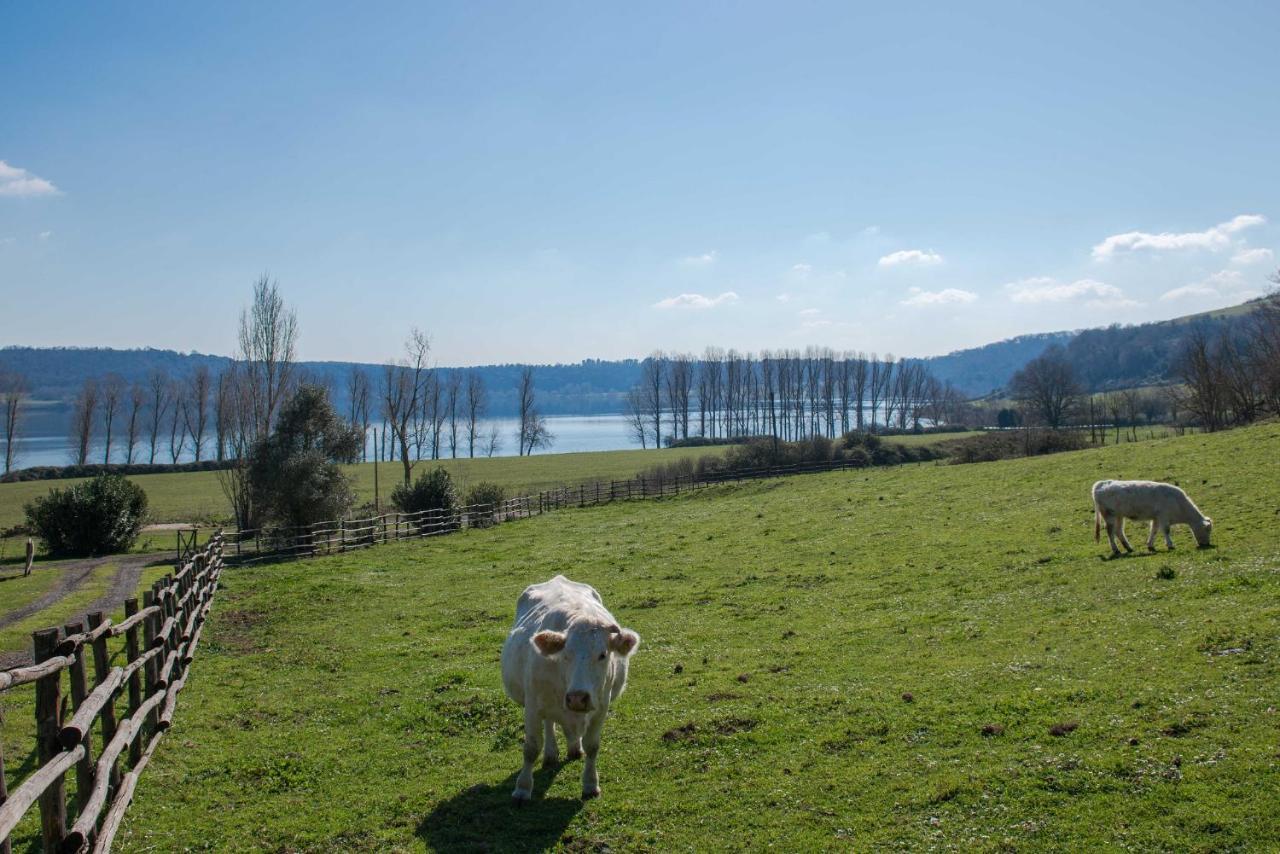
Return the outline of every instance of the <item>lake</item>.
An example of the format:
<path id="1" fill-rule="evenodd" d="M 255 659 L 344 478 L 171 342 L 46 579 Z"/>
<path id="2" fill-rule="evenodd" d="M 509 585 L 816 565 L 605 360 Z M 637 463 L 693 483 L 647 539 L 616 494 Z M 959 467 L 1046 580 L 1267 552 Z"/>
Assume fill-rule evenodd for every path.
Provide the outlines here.
<path id="1" fill-rule="evenodd" d="M 555 438 L 550 448 L 543 449 L 540 453 L 553 453 L 618 450 L 638 446 L 629 439 L 625 416 L 620 415 L 546 416 L 546 424 Z M 72 462 L 72 444 L 66 436 L 45 436 L 23 437 L 17 452 L 15 468 L 39 466 L 62 466 Z M 492 425 L 498 426 L 503 444 L 496 456 L 515 456 L 517 418 L 485 419 L 481 429 L 482 436 L 487 436 Z M 162 438 L 156 462 L 171 463 L 166 436 Z M 100 463 L 103 459 L 103 448 L 99 439 L 90 455 L 90 463 Z M 124 448 L 113 441 L 112 462 L 124 462 Z M 135 453 L 135 462 L 146 462 L 147 446 L 144 441 Z M 442 440 L 444 446 L 442 456 L 448 456 L 447 425 Z M 465 437 L 460 436 L 459 456 L 465 456 Z M 192 461 L 193 455 L 188 451 L 181 456 L 181 461 Z M 206 457 L 211 453 L 209 440 L 206 444 Z"/>

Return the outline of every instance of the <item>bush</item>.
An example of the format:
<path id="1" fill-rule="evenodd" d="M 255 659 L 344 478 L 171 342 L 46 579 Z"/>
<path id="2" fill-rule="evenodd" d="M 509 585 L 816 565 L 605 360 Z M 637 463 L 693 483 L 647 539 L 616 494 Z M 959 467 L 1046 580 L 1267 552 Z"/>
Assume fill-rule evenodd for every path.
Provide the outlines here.
<path id="1" fill-rule="evenodd" d="M 436 510 L 447 511 L 444 515 L 453 519 L 459 506 L 459 497 L 452 478 L 442 466 L 420 475 L 411 485 L 399 484 L 392 491 L 391 500 L 395 507 L 403 513 L 415 513 L 423 511 Z"/>
<path id="2" fill-rule="evenodd" d="M 468 507 L 471 514 L 471 526 L 476 527 L 488 527 L 498 521 L 498 511 L 505 499 L 505 489 L 500 485 L 489 482 L 481 482 L 472 487 L 466 494 L 463 500 L 464 506 Z"/>
<path id="3" fill-rule="evenodd" d="M 148 504 L 144 490 L 136 484 L 119 475 L 105 474 L 62 490 L 56 489 L 24 506 L 28 526 L 44 543 L 47 551 L 54 556 L 88 556 L 120 553 L 128 550 L 136 541 L 142 529 Z"/>
<path id="4" fill-rule="evenodd" d="M 1035 430 L 1015 430 L 987 432 L 981 435 L 945 443 L 945 449 L 957 464 L 983 462 L 1040 455 L 1081 449 L 1087 446 L 1087 438 L 1079 431 L 1039 429 Z"/>

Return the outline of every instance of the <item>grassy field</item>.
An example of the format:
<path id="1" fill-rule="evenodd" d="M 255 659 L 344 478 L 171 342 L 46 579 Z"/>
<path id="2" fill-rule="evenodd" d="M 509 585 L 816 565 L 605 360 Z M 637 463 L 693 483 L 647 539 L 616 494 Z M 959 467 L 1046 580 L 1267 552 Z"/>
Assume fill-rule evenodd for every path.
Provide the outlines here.
<path id="1" fill-rule="evenodd" d="M 532 493 L 562 485 L 600 479 L 626 479 L 649 467 L 681 459 L 723 454 L 727 446 L 695 448 L 542 454 L 532 456 L 424 461 L 415 464 L 414 476 L 437 465 L 445 466 L 464 489 L 484 480 L 503 485 L 511 495 Z M 225 521 L 229 516 L 229 507 L 215 471 L 131 476 L 148 494 L 153 521 L 208 523 Z M 24 504 L 54 488 L 65 488 L 79 479 L 0 484 L 0 529 L 22 522 Z M 374 465 L 370 463 L 343 467 L 353 479 L 359 503 L 374 499 Z M 399 462 L 378 464 L 379 492 L 383 503 L 404 474 Z M 891 437 L 886 441 L 915 446 L 972 434 L 949 434 Z M 15 540 L 6 543 L 0 559 L 10 558 L 21 550 L 21 544 Z M 153 536 L 154 545 L 167 548 L 174 535 Z"/>
<path id="2" fill-rule="evenodd" d="M 595 479 L 623 479 L 632 477 L 643 468 L 688 457 L 724 453 L 724 447 L 543 454 L 518 458 L 504 457 L 416 462 L 413 476 L 442 464 L 458 481 L 463 489 L 484 480 L 499 483 L 514 495 Z M 219 522 L 230 517 L 229 505 L 214 471 L 130 476 L 147 492 L 154 522 Z M 22 522 L 24 504 L 54 488 L 64 488 L 78 479 L 0 484 L 0 529 Z M 369 463 L 343 467 L 353 479 L 359 502 L 374 500 L 374 465 Z M 394 485 L 403 478 L 403 467 L 398 462 L 378 464 L 381 500 L 385 503 Z"/>
<path id="3" fill-rule="evenodd" d="M 718 487 L 662 501 L 574 510 L 490 529 L 339 557 L 228 572 L 173 728 L 141 782 L 119 850 L 674 850 L 936 848 L 1078 851 L 1106 847 L 1170 850 L 1274 849 L 1280 845 L 1280 668 L 1280 425 L 973 466 L 919 465 Z M 508 801 L 520 760 L 520 712 L 501 692 L 498 656 L 520 589 L 560 572 L 595 585 L 620 621 L 642 634 L 628 689 L 607 724 L 600 763 L 603 798 L 579 801 L 580 762 L 537 773 L 534 802 L 518 811 Z M 1175 531 L 1178 550 L 1109 561 L 1094 540 L 1089 485 L 1100 477 L 1149 477 L 1180 482 L 1215 520 L 1215 547 L 1197 551 L 1185 527 Z"/>

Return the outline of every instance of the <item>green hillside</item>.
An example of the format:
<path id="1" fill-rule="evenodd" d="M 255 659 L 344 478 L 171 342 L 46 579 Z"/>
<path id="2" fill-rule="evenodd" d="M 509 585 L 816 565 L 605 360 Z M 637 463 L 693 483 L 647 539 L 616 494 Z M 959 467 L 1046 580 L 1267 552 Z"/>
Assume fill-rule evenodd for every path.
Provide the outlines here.
<path id="1" fill-rule="evenodd" d="M 967 466 L 932 465 L 808 476 L 710 489 L 672 499 L 567 512 L 425 542 L 398 544 L 347 556 L 228 572 L 174 725 L 141 782 L 119 850 L 647 850 L 942 848 L 1079 851 L 1103 847 L 1169 850 L 1273 849 L 1280 845 L 1280 712 L 1280 426 L 1272 424 L 1222 434 L 1190 436 L 1033 459 Z M 578 800 L 580 763 L 538 773 L 533 804 L 515 811 L 508 800 L 520 759 L 520 711 L 501 694 L 498 653 L 522 587 L 560 572 L 595 585 L 620 621 L 642 634 L 628 689 L 607 725 L 600 763 L 603 798 Z M 1180 482 L 1215 521 L 1215 547 L 1197 551 L 1186 528 L 1175 529 L 1178 550 L 1109 561 L 1094 540 L 1089 485 L 1101 477 L 1149 477 Z"/>

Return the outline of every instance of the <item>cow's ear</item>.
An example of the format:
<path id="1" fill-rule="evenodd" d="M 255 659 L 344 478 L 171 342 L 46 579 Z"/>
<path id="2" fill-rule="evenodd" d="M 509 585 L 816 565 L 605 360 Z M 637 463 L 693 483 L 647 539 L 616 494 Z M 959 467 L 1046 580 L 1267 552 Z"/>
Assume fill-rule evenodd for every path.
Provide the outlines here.
<path id="1" fill-rule="evenodd" d="M 549 630 L 544 630 L 535 634 L 532 639 L 532 643 L 542 655 L 549 656 L 560 652 L 566 644 L 566 637 L 565 633 Z"/>
<path id="2" fill-rule="evenodd" d="M 636 648 L 640 641 L 638 634 L 631 630 L 627 629 L 621 629 L 610 635 L 609 646 L 611 650 L 623 655 L 630 655 Z"/>

